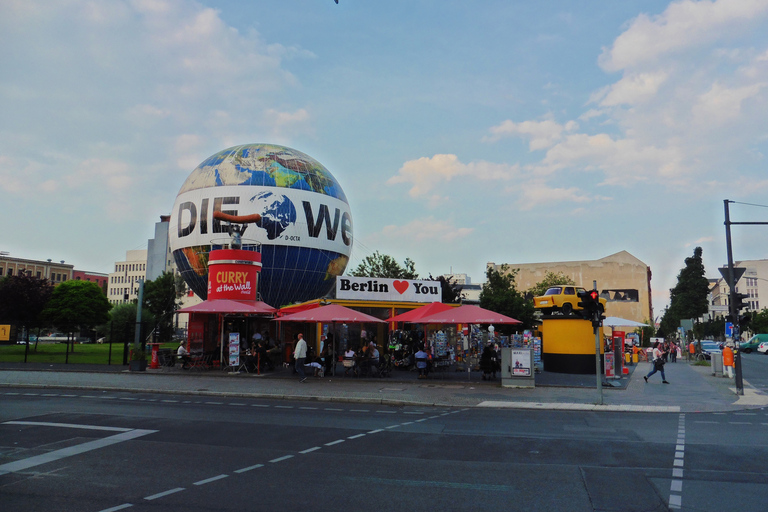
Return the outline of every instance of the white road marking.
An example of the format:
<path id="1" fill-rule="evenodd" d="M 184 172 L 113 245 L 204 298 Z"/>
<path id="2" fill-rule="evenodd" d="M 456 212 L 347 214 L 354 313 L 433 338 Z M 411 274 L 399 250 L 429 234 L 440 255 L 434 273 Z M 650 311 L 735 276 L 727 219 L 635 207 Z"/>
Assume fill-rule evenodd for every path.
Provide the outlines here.
<path id="1" fill-rule="evenodd" d="M 339 440 L 337 440 L 327 443 L 325 443 L 325 446 L 331 446 L 345 442 L 344 438 Z"/>
<path id="2" fill-rule="evenodd" d="M 185 488 L 179 487 L 165 491 L 149 496 L 145 497 L 144 499 L 149 501 L 163 497 L 172 494 L 185 490 Z"/>
<path id="3" fill-rule="evenodd" d="M 283 461 L 288 459 L 293 458 L 293 455 L 287 455 L 282 457 L 281 457 L 268 461 L 271 463 L 275 463 Z"/>
<path id="4" fill-rule="evenodd" d="M 99 512 L 116 512 L 133 506 L 133 504 L 128 503 L 124 504 L 113 507 L 107 509 L 103 509 L 103 510 Z"/>
<path id="5" fill-rule="evenodd" d="M 149 430 L 135 429 L 104 438 L 88 442 L 24 459 L 0 465 L 0 475 L 24 470 L 33 467 L 101 448 L 157 432 L 156 430 Z"/>
<path id="6" fill-rule="evenodd" d="M 322 447 L 316 446 L 299 452 L 301 454 L 305 454 L 322 449 L 320 448 Z"/>
<path id="7" fill-rule="evenodd" d="M 228 477 L 229 475 L 225 474 L 221 474 L 214 477 L 213 477 L 196 482 L 192 484 L 198 486 L 220 480 Z"/>
<path id="8" fill-rule="evenodd" d="M 258 464 L 244 468 L 239 469 L 234 471 L 236 473 L 243 473 L 255 469 L 260 468 L 265 466 L 262 464 Z"/>
<path id="9" fill-rule="evenodd" d="M 48 427 L 69 428 L 73 428 L 91 430 L 109 431 L 118 432 L 129 432 L 135 429 L 128 428 L 114 427 L 92 425 L 72 424 L 65 423 L 45 422 L 21 421 L 7 421 L 2 424 L 16 425 L 39 426 Z"/>

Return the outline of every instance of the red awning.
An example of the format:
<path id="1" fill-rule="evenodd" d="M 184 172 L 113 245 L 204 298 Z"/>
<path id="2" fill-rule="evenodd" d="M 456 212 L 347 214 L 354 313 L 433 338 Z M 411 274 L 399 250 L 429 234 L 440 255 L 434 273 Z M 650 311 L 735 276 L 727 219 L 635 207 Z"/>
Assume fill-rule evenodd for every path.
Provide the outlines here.
<path id="1" fill-rule="evenodd" d="M 377 318 L 337 304 L 332 304 L 288 315 L 273 320 L 278 321 L 307 322 L 326 323 L 340 322 L 343 323 L 387 323 Z"/>
<path id="2" fill-rule="evenodd" d="M 238 301 L 226 299 L 217 299 L 215 300 L 205 301 L 199 304 L 178 310 L 181 313 L 229 313 L 252 314 L 273 314 L 278 310 L 261 301 Z"/>
<path id="3" fill-rule="evenodd" d="M 393 317 L 388 320 L 388 322 L 394 322 L 423 323 L 421 318 L 446 311 L 450 309 L 454 309 L 454 306 L 438 302 L 433 302 Z"/>
<path id="4" fill-rule="evenodd" d="M 513 318 L 488 310 L 472 305 L 464 305 L 462 306 L 421 318 L 418 323 L 443 324 L 517 324 L 522 322 Z"/>

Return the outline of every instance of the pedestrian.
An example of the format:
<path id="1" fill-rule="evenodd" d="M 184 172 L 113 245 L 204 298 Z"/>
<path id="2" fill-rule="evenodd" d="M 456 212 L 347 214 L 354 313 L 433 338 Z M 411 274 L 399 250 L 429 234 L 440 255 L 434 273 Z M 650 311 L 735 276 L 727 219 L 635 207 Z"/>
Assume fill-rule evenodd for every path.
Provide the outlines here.
<path id="1" fill-rule="evenodd" d="M 307 344 L 303 338 L 303 334 L 299 333 L 297 336 L 297 342 L 293 353 L 295 360 L 295 368 L 300 377 L 300 382 L 303 383 L 305 382 L 307 378 L 304 371 L 304 363 L 306 358 L 307 352 Z"/>
<path id="2" fill-rule="evenodd" d="M 660 372 L 662 377 L 662 383 L 669 384 L 669 383 L 666 379 L 664 371 L 664 364 L 663 355 L 662 351 L 660 347 L 660 342 L 656 342 L 653 349 L 653 367 L 652 371 L 647 374 L 644 378 L 646 383 L 648 382 L 648 378 L 657 372 Z"/>
<path id="3" fill-rule="evenodd" d="M 670 342 L 670 351 L 669 356 L 670 354 L 670 360 L 672 363 L 676 363 L 678 348 L 674 341 Z"/>

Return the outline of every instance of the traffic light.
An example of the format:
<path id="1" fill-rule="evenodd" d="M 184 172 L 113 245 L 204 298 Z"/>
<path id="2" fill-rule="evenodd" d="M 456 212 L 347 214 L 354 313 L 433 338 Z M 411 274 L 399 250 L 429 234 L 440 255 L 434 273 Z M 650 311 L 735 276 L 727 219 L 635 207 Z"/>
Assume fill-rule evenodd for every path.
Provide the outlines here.
<path id="1" fill-rule="evenodd" d="M 578 306 L 582 308 L 582 317 L 591 321 L 594 327 L 598 327 L 601 325 L 604 318 L 602 308 L 599 299 L 599 291 L 595 289 L 587 291 L 582 291 L 578 292 L 579 301 Z"/>
<path id="2" fill-rule="evenodd" d="M 748 307 L 750 305 L 744 300 L 749 298 L 749 295 L 741 293 L 735 293 L 734 298 L 735 307 L 736 311 L 740 311 L 740 310 Z"/>

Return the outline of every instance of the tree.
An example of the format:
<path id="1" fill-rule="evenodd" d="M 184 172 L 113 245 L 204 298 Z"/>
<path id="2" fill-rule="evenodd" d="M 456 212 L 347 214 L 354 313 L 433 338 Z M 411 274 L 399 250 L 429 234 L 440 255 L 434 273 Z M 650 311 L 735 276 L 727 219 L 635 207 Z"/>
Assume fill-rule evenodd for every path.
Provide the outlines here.
<path id="1" fill-rule="evenodd" d="M 107 321 L 109 317 L 109 312 L 111 305 L 99 286 L 94 282 L 74 280 L 69 280 L 60 284 L 54 289 L 50 299 L 42 313 L 42 317 L 50 324 L 62 331 L 70 334 L 85 329 L 90 329 Z"/>
<path id="2" fill-rule="evenodd" d="M 761 311 L 753 313 L 752 320 L 750 325 L 750 329 L 755 333 L 768 333 L 768 309 L 763 308 Z"/>
<path id="3" fill-rule="evenodd" d="M 180 304 L 178 300 L 177 286 L 174 274 L 171 272 L 165 272 L 154 281 L 149 281 L 144 284 L 144 301 L 147 308 L 152 314 L 156 322 L 155 327 L 160 337 L 161 342 L 170 340 L 173 333 L 173 314 L 178 308 Z"/>
<path id="4" fill-rule="evenodd" d="M 367 257 L 349 274 L 356 277 L 373 277 L 399 279 L 420 279 L 415 270 L 415 265 L 413 261 L 406 257 L 403 267 L 392 257 L 388 255 L 382 255 L 377 251 Z"/>
<path id="5" fill-rule="evenodd" d="M 685 259 L 685 266 L 678 275 L 678 281 L 675 287 L 670 290 L 670 304 L 663 317 L 660 324 L 660 330 L 666 335 L 674 333 L 680 324 L 680 320 L 687 319 L 694 319 L 702 316 L 708 312 L 708 304 L 709 282 L 705 276 L 705 269 L 703 264 L 701 247 L 695 247 L 693 256 Z"/>
<path id="6" fill-rule="evenodd" d="M 133 343 L 135 336 L 137 306 L 136 302 L 117 305 L 110 311 L 109 320 L 105 328 L 105 332 L 109 334 L 111 343 Z M 154 325 L 154 317 L 150 311 L 146 307 L 142 309 L 142 325 Z"/>
<path id="7" fill-rule="evenodd" d="M 48 302 L 53 291 L 53 286 L 48 279 L 42 279 L 32 276 L 28 273 L 19 273 L 15 275 L 7 276 L 0 281 L 0 323 L 5 322 L 27 328 L 27 340 L 28 338 L 28 329 L 41 326 L 40 315 Z"/>
<path id="8" fill-rule="evenodd" d="M 430 273 L 429 280 L 440 282 L 441 288 L 441 303 L 460 303 L 462 298 L 461 289 L 459 285 L 452 282 L 452 278 L 447 278 L 441 275 L 434 279 Z"/>
<path id="9" fill-rule="evenodd" d="M 544 278 L 539 282 L 528 290 L 532 297 L 542 296 L 549 287 L 560 285 L 574 285 L 576 284 L 572 279 L 561 272 L 556 273 L 549 271 L 547 271 Z"/>
<path id="10" fill-rule="evenodd" d="M 480 307 L 520 320 L 523 328 L 531 328 L 534 323 L 534 312 L 533 303 L 525 298 L 523 294 L 515 288 L 515 279 L 519 269 L 509 270 L 508 265 L 501 265 L 501 273 L 493 267 L 488 267 L 486 273 L 486 282 L 480 294 Z M 512 330 L 501 325 L 499 331 Z M 514 329 L 520 329 L 517 325 Z"/>

